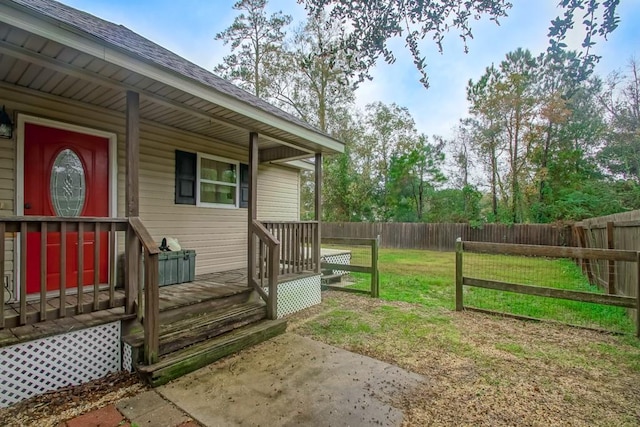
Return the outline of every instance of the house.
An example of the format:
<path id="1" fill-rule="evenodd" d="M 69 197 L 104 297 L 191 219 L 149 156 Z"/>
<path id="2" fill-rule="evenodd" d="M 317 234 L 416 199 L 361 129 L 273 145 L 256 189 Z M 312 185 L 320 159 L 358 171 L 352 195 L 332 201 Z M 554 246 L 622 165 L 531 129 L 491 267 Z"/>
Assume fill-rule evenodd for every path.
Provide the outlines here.
<path id="1" fill-rule="evenodd" d="M 320 301 L 320 237 L 322 156 L 343 151 L 343 144 L 292 116 L 125 28 L 51 0 L 0 1 L 0 107 L 0 198 L 0 272 L 5 288 L 0 297 L 0 406 L 70 383 L 80 383 L 118 369 L 135 367 L 153 384 L 158 384 L 284 330 L 283 315 Z M 158 243 L 164 237 L 175 237 L 183 247 L 196 251 L 195 281 L 171 286 L 159 287 L 160 252 Z M 316 169 L 316 221 L 299 222 L 299 172 L 306 167 Z"/>

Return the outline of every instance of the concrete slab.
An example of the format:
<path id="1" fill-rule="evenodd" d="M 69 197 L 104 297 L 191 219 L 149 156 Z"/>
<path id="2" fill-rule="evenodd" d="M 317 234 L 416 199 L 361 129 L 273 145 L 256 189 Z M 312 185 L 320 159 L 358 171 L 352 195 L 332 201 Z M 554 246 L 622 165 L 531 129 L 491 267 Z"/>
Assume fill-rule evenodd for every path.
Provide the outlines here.
<path id="1" fill-rule="evenodd" d="M 167 403 L 167 404 L 130 420 L 134 425 L 143 426 L 166 427 L 170 427 L 181 426 L 190 421 L 191 419 L 180 410 L 171 404 Z"/>
<path id="2" fill-rule="evenodd" d="M 391 426 L 400 425 L 403 413 L 391 404 L 394 395 L 409 392 L 424 379 L 419 375 L 411 373 L 389 364 L 317 342 L 288 332 L 278 337 L 185 376 L 156 390 L 205 426 L 218 426 L 251 425 L 274 426 L 314 425 L 345 426 L 376 425 Z"/>
<path id="3" fill-rule="evenodd" d="M 128 418 L 132 420 L 161 407 L 169 403 L 154 391 L 150 390 L 124 400 L 118 402 L 116 406 L 118 410 Z"/>
<path id="4" fill-rule="evenodd" d="M 126 400 L 117 403 L 117 409 L 133 423 L 140 426 L 169 427 L 174 427 L 189 422 L 191 419 L 171 403 L 152 390 L 145 392 Z"/>

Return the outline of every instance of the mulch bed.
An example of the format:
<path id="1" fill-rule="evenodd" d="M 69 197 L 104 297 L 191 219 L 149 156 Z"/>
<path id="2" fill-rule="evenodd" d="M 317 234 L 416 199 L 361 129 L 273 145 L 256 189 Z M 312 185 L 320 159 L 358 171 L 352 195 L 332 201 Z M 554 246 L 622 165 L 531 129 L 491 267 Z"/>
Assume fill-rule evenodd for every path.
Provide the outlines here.
<path id="1" fill-rule="evenodd" d="M 120 372 L 77 386 L 71 386 L 37 396 L 0 410 L 0 426 L 56 426 L 62 422 L 82 414 L 114 403 L 122 399 L 138 394 L 146 388 L 136 375 L 124 372 Z"/>

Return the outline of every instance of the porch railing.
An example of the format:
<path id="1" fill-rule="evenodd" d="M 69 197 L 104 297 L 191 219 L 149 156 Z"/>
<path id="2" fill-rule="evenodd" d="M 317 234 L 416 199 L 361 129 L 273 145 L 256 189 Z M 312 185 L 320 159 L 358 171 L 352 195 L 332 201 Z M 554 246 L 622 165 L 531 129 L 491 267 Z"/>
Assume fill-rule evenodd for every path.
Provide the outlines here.
<path id="1" fill-rule="evenodd" d="M 267 315 L 269 319 L 277 319 L 277 291 L 278 277 L 280 270 L 280 261 L 281 245 L 279 240 L 275 238 L 261 222 L 257 220 L 253 220 L 251 225 L 249 234 L 250 244 L 249 259 L 249 263 L 248 268 L 249 272 L 250 284 L 267 304 Z M 265 292 L 265 282 L 269 293 Z"/>
<path id="2" fill-rule="evenodd" d="M 318 271 L 320 256 L 320 240 L 318 234 L 318 221 L 285 222 L 265 221 L 263 225 L 280 243 L 280 261 L 279 268 L 280 274 L 284 274 L 301 273 L 307 271 Z"/>
<path id="3" fill-rule="evenodd" d="M 145 357 L 149 364 L 156 360 L 158 351 L 158 246 L 144 227 L 139 218 L 69 218 L 28 216 L 0 218 L 0 278 L 4 279 L 7 254 L 13 253 L 13 268 L 16 272 L 17 284 L 11 289 L 13 296 L 9 300 L 5 300 L 5 288 L 0 293 L 0 329 L 9 328 L 124 306 L 125 314 L 135 314 L 137 299 L 139 307 L 144 304 Z M 124 295 L 117 291 L 117 263 L 118 232 L 124 237 L 125 262 Z M 57 286 L 50 290 L 51 270 L 54 265 L 56 269 Z M 140 280 L 142 257 L 144 257 L 144 283 Z M 40 260 L 30 262 L 28 271 L 28 256 L 38 256 Z M 5 245 L 6 240 L 13 243 L 13 251 L 8 251 Z M 60 247 L 57 251 L 47 250 L 53 242 Z M 78 272 L 68 272 L 69 264 Z M 75 262 L 69 263 L 69 256 L 75 257 Z M 27 286 L 28 274 L 30 278 L 31 290 Z M 108 264 L 105 278 L 105 258 Z M 93 275 L 89 283 L 88 274 Z M 141 294 L 144 284 L 144 298 Z M 34 283 L 39 288 L 34 291 Z"/>
<path id="4" fill-rule="evenodd" d="M 159 350 L 159 274 L 158 265 L 160 252 L 159 247 L 138 217 L 130 217 L 129 222 L 129 228 L 127 233 L 126 254 L 126 287 L 129 294 L 128 301 L 133 298 L 134 290 L 133 284 L 137 282 L 137 301 L 143 304 L 143 320 L 144 342 L 144 360 L 147 365 L 158 362 Z M 143 280 L 139 278 L 141 274 L 139 267 L 142 261 L 144 267 Z M 127 306 L 127 310 L 133 310 L 134 305 Z"/>
<path id="5" fill-rule="evenodd" d="M 5 246 L 6 237 L 13 237 L 13 257 L 18 283 L 9 292 L 14 291 L 11 300 L 5 302 L 5 289 L 0 294 L 0 328 L 8 328 L 112 308 L 125 305 L 124 298 L 116 296 L 116 258 L 113 254 L 116 243 L 117 232 L 125 232 L 129 227 L 127 219 L 93 218 L 19 217 L 0 218 L 0 278 L 4 279 L 7 252 Z M 30 275 L 39 269 L 39 277 L 30 280 L 32 285 L 37 281 L 38 291 L 28 294 L 27 283 L 27 269 L 28 255 L 39 255 L 38 265 L 30 264 Z M 48 269 L 56 263 L 57 256 L 58 284 L 56 291 L 48 290 Z M 67 253 L 74 253 L 69 244 L 76 246 L 75 252 L 77 272 L 76 276 L 68 275 Z M 105 246 L 101 241 L 106 238 L 108 251 L 108 278 L 105 283 L 100 277 L 104 267 L 101 257 Z M 53 233 L 57 234 L 56 238 L 59 242 L 59 255 L 50 254 L 47 249 L 53 239 Z M 93 272 L 92 283 L 87 284 L 86 270 L 84 266 L 90 266 L 90 260 L 93 264 Z M 85 250 L 93 244 L 92 252 L 88 258 Z M 84 298 L 88 293 L 92 297 L 89 302 Z M 94 242 L 84 242 L 88 235 Z M 105 293 L 107 298 L 101 298 Z"/>

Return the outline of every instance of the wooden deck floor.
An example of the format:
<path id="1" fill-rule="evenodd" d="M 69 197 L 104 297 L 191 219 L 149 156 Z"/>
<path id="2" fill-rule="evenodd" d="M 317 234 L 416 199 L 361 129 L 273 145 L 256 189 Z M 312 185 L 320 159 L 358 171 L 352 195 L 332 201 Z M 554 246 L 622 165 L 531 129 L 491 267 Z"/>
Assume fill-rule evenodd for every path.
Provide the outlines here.
<path id="1" fill-rule="evenodd" d="M 83 294 L 83 314 L 78 313 L 77 295 L 66 295 L 66 316 L 60 316 L 60 298 L 54 297 L 47 300 L 47 320 L 43 322 L 40 318 L 40 302 L 36 300 L 27 302 L 27 325 L 19 326 L 19 303 L 5 304 L 5 328 L 0 330 L 0 347 L 55 334 L 84 328 L 136 316 L 124 314 L 124 292 L 120 289 L 115 290 L 113 303 L 109 301 L 109 289 L 99 291 L 99 310 L 93 311 L 94 296 L 92 291 L 86 290 Z M 237 269 L 222 272 L 199 275 L 193 282 L 164 286 L 159 288 L 160 310 L 164 311 L 247 292 L 247 269 Z M 280 282 L 284 282 L 301 276 L 301 274 L 280 276 Z"/>
<path id="2" fill-rule="evenodd" d="M 126 317 L 123 309 L 125 298 L 123 290 L 117 289 L 114 293 L 114 301 L 109 301 L 109 289 L 100 290 L 98 297 L 98 310 L 94 310 L 94 290 L 86 288 L 82 296 L 82 314 L 78 309 L 78 295 L 67 295 L 64 316 L 60 313 L 60 297 L 47 298 L 46 311 L 46 321 L 42 321 L 40 313 L 41 307 L 39 300 L 29 300 L 26 305 L 27 325 L 20 325 L 19 302 L 6 303 L 4 307 L 5 328 L 0 330 L 0 347 L 52 334 L 116 320 Z M 197 276 L 194 282 L 164 286 L 160 287 L 160 311 L 233 295 L 247 291 L 246 269 L 234 270 Z"/>
<path id="3" fill-rule="evenodd" d="M 211 273 L 197 276 L 193 282 L 164 286 L 160 287 L 160 310 L 163 311 L 172 308 L 194 304 L 212 299 L 222 298 L 247 291 L 247 273 L 246 269 L 233 270 L 215 273 Z"/>

